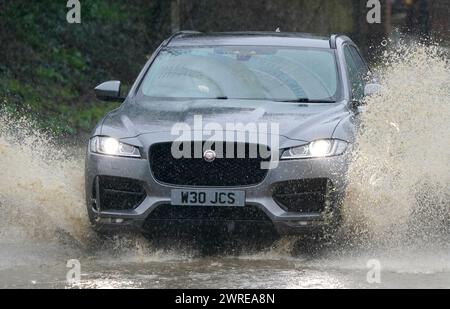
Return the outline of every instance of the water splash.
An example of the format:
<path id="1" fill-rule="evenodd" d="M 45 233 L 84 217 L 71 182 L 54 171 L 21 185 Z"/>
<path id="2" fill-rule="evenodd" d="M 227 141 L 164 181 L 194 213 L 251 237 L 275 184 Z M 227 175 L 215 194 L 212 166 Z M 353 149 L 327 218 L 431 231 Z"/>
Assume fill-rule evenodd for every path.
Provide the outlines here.
<path id="1" fill-rule="evenodd" d="M 0 200 L 2 215 L 0 221 L 0 229 L 3 239 L 21 235 L 30 239 L 40 239 L 51 240 L 66 234 L 81 242 L 85 241 L 89 232 L 83 196 L 84 177 L 83 172 L 83 161 L 69 156 L 66 150 L 56 143 L 48 134 L 35 130 L 30 120 L 25 117 L 18 119 L 10 116 L 2 111 L 0 118 Z"/>
<path id="2" fill-rule="evenodd" d="M 420 240 L 421 244 L 449 244 L 450 208 L 450 64 L 438 46 L 427 46 L 416 44 L 398 46 L 384 55 L 380 70 L 383 90 L 381 94 L 367 99 L 367 111 L 362 114 L 362 129 L 355 148 L 354 159 L 350 167 L 349 176 L 350 183 L 345 204 L 345 213 L 347 224 L 357 235 L 369 237 L 371 244 L 380 244 L 403 248 Z"/>

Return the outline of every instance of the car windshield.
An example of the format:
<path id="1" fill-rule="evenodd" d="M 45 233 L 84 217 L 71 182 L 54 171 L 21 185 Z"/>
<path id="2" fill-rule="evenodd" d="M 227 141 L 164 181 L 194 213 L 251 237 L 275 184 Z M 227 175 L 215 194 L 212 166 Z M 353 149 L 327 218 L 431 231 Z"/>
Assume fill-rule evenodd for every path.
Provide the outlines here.
<path id="1" fill-rule="evenodd" d="M 295 100 L 326 102 L 337 101 L 339 94 L 339 77 L 334 53 L 330 50 L 322 49 L 275 47 L 249 47 L 241 46 L 237 47 L 222 46 L 218 47 L 196 47 L 170 48 L 161 51 L 146 75 L 141 87 L 141 91 L 145 96 L 163 98 L 182 98 L 205 99 L 209 98 L 228 99 L 270 100 L 277 101 L 297 101 Z"/>

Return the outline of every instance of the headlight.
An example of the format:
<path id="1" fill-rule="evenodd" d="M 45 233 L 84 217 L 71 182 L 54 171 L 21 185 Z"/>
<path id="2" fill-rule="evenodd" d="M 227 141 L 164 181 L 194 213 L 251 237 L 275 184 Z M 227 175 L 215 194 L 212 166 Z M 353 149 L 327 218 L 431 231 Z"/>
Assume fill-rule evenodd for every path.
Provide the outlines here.
<path id="1" fill-rule="evenodd" d="M 334 156 L 340 155 L 344 153 L 348 147 L 348 143 L 344 141 L 340 140 L 326 139 L 328 140 L 318 140 L 305 145 L 288 149 L 284 151 L 281 157 L 282 160 L 295 159 L 316 158 Z"/>
<path id="2" fill-rule="evenodd" d="M 123 143 L 114 138 L 108 137 L 93 137 L 90 142 L 90 149 L 92 152 L 107 155 L 115 156 L 130 157 L 139 158 L 141 157 L 139 149 L 137 147 Z"/>

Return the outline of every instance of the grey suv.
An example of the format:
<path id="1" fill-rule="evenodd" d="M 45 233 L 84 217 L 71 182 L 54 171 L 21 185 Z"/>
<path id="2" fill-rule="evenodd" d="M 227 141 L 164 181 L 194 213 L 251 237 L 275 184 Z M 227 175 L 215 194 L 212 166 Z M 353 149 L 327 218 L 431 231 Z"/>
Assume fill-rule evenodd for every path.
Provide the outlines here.
<path id="1" fill-rule="evenodd" d="M 365 82 L 369 69 L 357 46 L 346 36 L 317 37 L 310 35 L 291 33 L 215 33 L 179 32 L 163 42 L 146 64 L 126 97 L 121 99 L 119 80 L 106 82 L 94 89 L 98 98 L 104 100 L 123 100 L 121 106 L 104 117 L 94 130 L 88 146 L 86 160 L 86 193 L 89 218 L 96 228 L 119 231 L 128 228 L 157 233 L 157 227 L 210 225 L 225 226 L 230 232 L 240 226 L 269 226 L 279 234 L 296 234 L 320 230 L 339 221 L 340 202 L 344 193 L 351 146 L 354 141 L 362 99 L 378 90 L 378 85 Z"/>

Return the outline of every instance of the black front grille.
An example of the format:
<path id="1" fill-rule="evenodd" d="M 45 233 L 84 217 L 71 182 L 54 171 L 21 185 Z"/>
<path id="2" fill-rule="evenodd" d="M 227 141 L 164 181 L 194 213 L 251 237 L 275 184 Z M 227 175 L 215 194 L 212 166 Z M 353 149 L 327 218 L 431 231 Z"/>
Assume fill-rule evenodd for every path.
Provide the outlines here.
<path id="1" fill-rule="evenodd" d="M 151 212 L 147 219 L 148 220 L 178 220 L 182 221 L 187 220 L 212 221 L 248 221 L 271 222 L 269 217 L 261 210 L 255 206 L 248 205 L 244 207 L 218 207 L 196 206 L 183 206 L 161 205 Z"/>
<path id="2" fill-rule="evenodd" d="M 132 179 L 123 178 L 106 176 L 98 176 L 94 189 L 94 197 L 96 201 L 96 206 L 103 210 L 130 210 L 135 208 L 140 205 L 146 196 L 145 190 L 140 182 Z"/>
<path id="3" fill-rule="evenodd" d="M 245 158 L 238 158 L 237 153 L 240 148 L 235 142 L 232 146 L 226 143 L 221 145 L 225 155 L 227 149 L 234 149 L 234 158 L 217 158 L 212 162 L 208 162 L 201 158 L 196 158 L 194 155 L 195 144 L 191 142 L 191 154 L 190 158 L 175 159 L 172 155 L 171 149 L 172 145 L 171 143 L 154 144 L 150 149 L 149 156 L 150 164 L 152 172 L 156 180 L 168 184 L 188 186 L 213 186 L 217 187 L 230 186 L 245 186 L 258 184 L 262 182 L 267 174 L 267 169 L 261 169 L 261 163 L 265 161 L 270 161 L 270 157 L 266 159 L 263 159 L 258 146 L 253 149 L 258 149 L 256 158 L 252 158 L 250 147 L 256 145 L 242 144 L 242 149 L 245 149 Z M 212 150 L 216 150 L 216 145 L 213 145 Z M 204 144 L 202 144 L 200 149 L 204 149 Z M 266 147 L 265 151 L 270 151 Z"/>
<path id="4" fill-rule="evenodd" d="M 300 213 L 320 213 L 324 211 L 327 199 L 330 184 L 328 179 L 322 179 L 310 179 L 296 180 L 278 183 L 275 185 L 272 196 L 277 204 L 286 211 Z"/>

